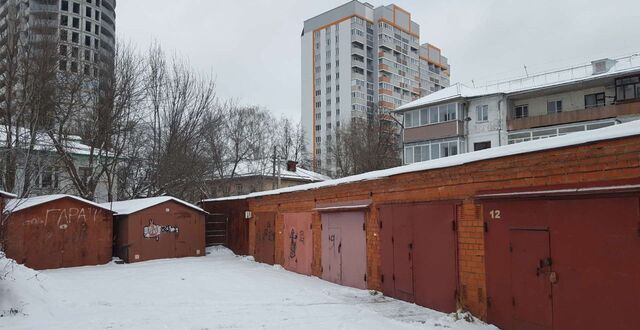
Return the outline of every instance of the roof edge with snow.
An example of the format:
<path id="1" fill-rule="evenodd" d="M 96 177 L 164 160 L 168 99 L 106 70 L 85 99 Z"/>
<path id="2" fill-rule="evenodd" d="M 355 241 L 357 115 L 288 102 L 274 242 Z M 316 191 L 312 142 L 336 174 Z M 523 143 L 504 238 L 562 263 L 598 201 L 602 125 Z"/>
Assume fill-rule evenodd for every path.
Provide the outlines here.
<path id="1" fill-rule="evenodd" d="M 208 199 L 203 200 L 200 202 L 214 202 L 232 200 L 240 200 L 310 190 L 384 178 L 402 174 L 452 167 L 474 162 L 536 152 L 604 141 L 640 135 L 640 120 L 594 130 L 574 133 L 567 135 L 497 147 L 416 163 L 388 169 L 375 171 L 347 177 L 316 183 L 295 186 L 267 191 L 257 192 L 245 195 Z"/>
<path id="2" fill-rule="evenodd" d="M 100 204 L 76 196 L 65 194 L 57 194 L 53 195 L 47 195 L 32 197 L 17 199 L 12 199 L 7 202 L 3 211 L 5 213 L 11 213 L 20 211 L 47 203 L 55 201 L 66 198 L 68 198 L 88 204 L 98 208 L 110 211 L 110 209 L 105 207 Z"/>
<path id="3" fill-rule="evenodd" d="M 161 196 L 157 197 L 135 199 L 124 201 L 120 201 L 109 203 L 102 203 L 101 206 L 111 210 L 118 215 L 130 215 L 164 203 L 172 201 L 200 212 L 207 214 L 208 212 L 195 205 L 180 199 L 170 196 Z"/>

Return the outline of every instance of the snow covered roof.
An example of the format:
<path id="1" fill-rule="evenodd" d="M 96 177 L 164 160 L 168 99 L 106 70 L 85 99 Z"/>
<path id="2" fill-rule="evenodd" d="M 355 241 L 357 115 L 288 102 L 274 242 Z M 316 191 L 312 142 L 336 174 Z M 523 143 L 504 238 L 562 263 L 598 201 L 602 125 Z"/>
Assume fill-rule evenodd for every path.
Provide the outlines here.
<path id="1" fill-rule="evenodd" d="M 80 136 L 74 135 L 67 135 L 63 141 L 65 149 L 68 153 L 79 155 L 91 155 L 91 146 L 81 143 L 82 140 Z M 43 132 L 39 132 L 36 136 L 36 144 L 35 149 L 41 151 L 48 151 L 55 152 L 55 147 L 52 140 L 49 135 Z M 14 134 L 18 134 L 21 145 L 25 148 L 29 145 L 29 141 L 31 138 L 29 130 L 24 128 L 13 128 Z M 0 127 L 0 140 L 5 146 L 7 140 L 6 127 Z M 94 155 L 98 151 L 94 149 Z"/>
<path id="2" fill-rule="evenodd" d="M 64 194 L 57 194 L 53 195 L 45 195 L 41 196 L 24 198 L 20 199 L 12 199 L 8 200 L 5 206 L 4 211 L 5 213 L 10 212 L 15 212 L 50 202 L 65 198 L 69 198 L 86 203 L 98 208 L 109 210 L 108 208 L 96 203 L 76 196 Z"/>
<path id="3" fill-rule="evenodd" d="M 267 191 L 253 193 L 246 195 L 203 200 L 205 202 L 246 199 L 251 198 L 317 189 L 345 184 L 379 179 L 401 174 L 451 167 L 479 161 L 546 150 L 578 145 L 600 141 L 640 135 L 640 120 L 595 130 L 574 133 L 567 135 L 508 145 L 431 160 L 393 168 L 365 173 L 357 175 L 322 182 L 307 184 Z"/>
<path id="4" fill-rule="evenodd" d="M 507 94 L 518 93 L 584 82 L 598 79 L 615 77 L 637 72 L 640 72 L 640 53 L 622 57 L 611 60 L 615 63 L 607 70 L 600 73 L 594 72 L 594 64 L 590 63 L 563 69 L 535 74 L 524 77 L 502 81 L 482 87 L 472 87 L 459 83 L 453 85 L 401 106 L 394 110 L 400 112 L 424 106 L 453 100 L 459 98 L 467 98 L 484 96 L 496 94 Z"/>
<path id="5" fill-rule="evenodd" d="M 206 213 L 207 212 L 197 206 L 187 202 L 174 197 L 168 196 L 159 196 L 161 197 L 156 197 L 137 199 L 129 200 L 125 201 L 121 201 L 110 203 L 101 203 L 102 207 L 109 209 L 113 211 L 119 215 L 127 215 L 132 214 L 137 212 L 163 203 L 169 201 L 173 201 L 198 211 Z"/>
<path id="6" fill-rule="evenodd" d="M 17 195 L 7 192 L 0 190 L 0 195 L 1 197 L 10 198 L 17 198 Z"/>
<path id="7" fill-rule="evenodd" d="M 267 176 L 271 177 L 273 174 L 272 160 L 249 160 L 240 162 L 235 170 L 234 178 L 235 177 Z M 280 175 L 282 179 L 294 180 L 312 182 L 331 180 L 330 177 L 308 170 L 302 168 L 298 166 L 296 167 L 296 171 L 288 171 L 286 164 L 281 162 L 279 165 L 280 169 Z"/>

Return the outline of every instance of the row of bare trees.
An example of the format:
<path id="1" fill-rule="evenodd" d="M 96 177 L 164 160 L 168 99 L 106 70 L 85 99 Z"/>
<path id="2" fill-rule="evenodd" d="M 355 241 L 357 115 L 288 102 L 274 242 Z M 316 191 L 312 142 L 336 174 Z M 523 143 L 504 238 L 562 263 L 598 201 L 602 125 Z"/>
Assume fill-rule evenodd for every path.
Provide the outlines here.
<path id="1" fill-rule="evenodd" d="M 280 158 L 304 162 L 306 157 L 302 127 L 287 119 L 276 119 L 268 110 L 255 106 L 247 106 L 232 100 L 223 100 L 216 95 L 216 80 L 210 75 L 199 74 L 182 58 L 167 55 L 158 43 L 141 52 L 131 45 L 120 43 L 115 47 L 113 61 L 101 59 L 99 66 L 99 75 L 63 67 L 70 58 L 66 44 L 59 42 L 57 34 L 41 37 L 36 41 L 20 33 L 21 19 L 18 12 L 7 15 L 6 46 L 8 55 L 0 61 L 0 83 L 2 90 L 0 101 L 2 144 L 0 148 L 0 188 L 28 197 L 42 184 L 43 173 L 53 167 L 57 172 L 55 188 L 60 192 L 69 192 L 91 200 L 112 200 L 169 194 L 192 201 L 210 195 L 212 179 L 235 176 L 246 161 L 268 165 L 275 150 Z"/>

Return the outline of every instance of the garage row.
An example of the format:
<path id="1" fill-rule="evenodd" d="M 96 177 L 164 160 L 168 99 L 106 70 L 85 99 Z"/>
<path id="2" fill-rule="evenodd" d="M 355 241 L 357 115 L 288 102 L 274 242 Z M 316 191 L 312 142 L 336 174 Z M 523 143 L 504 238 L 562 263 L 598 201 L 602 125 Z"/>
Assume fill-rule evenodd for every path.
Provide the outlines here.
<path id="1" fill-rule="evenodd" d="M 14 195 L 0 192 L 0 199 L 3 209 L 1 242 L 6 255 L 20 263 L 37 270 L 79 266 L 104 264 L 110 262 L 114 256 L 128 263 L 155 259 L 194 256 L 203 256 L 205 252 L 205 222 L 208 214 L 200 208 L 176 198 L 165 196 L 110 203 L 98 204 L 72 195 L 51 195 L 19 199 Z"/>
<path id="2" fill-rule="evenodd" d="M 430 168 L 427 161 L 422 168 L 410 167 L 404 172 L 378 173 L 379 177 L 287 189 L 277 192 L 203 201 L 203 209 L 212 212 L 235 209 L 229 219 L 231 227 L 244 227 L 242 236 L 228 238 L 236 253 L 254 255 L 258 262 L 283 265 L 286 269 L 355 288 L 378 290 L 385 295 L 444 312 L 451 312 L 461 308 L 503 329 L 629 329 L 637 327 L 636 313 L 640 307 L 640 166 L 640 131 L 629 137 L 597 140 L 554 148 L 547 140 L 542 148 L 521 154 L 510 152 L 515 146 L 504 147 L 505 154 L 472 161 L 450 160 L 455 165 Z"/>

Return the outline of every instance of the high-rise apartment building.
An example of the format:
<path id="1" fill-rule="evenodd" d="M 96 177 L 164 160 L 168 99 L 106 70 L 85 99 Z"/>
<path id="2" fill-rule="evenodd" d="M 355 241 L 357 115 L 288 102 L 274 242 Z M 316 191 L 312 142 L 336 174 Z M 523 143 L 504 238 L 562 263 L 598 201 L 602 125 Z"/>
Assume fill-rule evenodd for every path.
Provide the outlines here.
<path id="1" fill-rule="evenodd" d="M 441 54 L 441 50 L 437 47 L 428 43 L 426 43 L 420 46 L 420 82 L 421 96 L 425 96 L 442 89 L 449 87 L 450 84 L 448 59 Z"/>
<path id="2" fill-rule="evenodd" d="M 36 45 L 40 41 L 47 39 L 51 41 L 57 40 L 57 52 L 59 56 L 58 69 L 62 71 L 81 74 L 96 78 L 112 67 L 115 50 L 115 14 L 116 0 L 5 0 L 0 2 L 0 33 L 2 41 L 0 48 L 0 60 L 7 56 L 6 48 L 8 40 L 19 40 L 19 44 L 26 48 Z"/>
<path id="3" fill-rule="evenodd" d="M 301 82 L 302 92 L 301 117 L 307 140 L 307 148 L 312 155 L 316 171 L 332 175 L 335 171 L 335 159 L 332 153 L 332 147 L 336 140 L 336 131 L 350 124 L 353 118 L 369 119 L 378 111 L 387 113 L 404 104 L 417 99 L 422 95 L 420 69 L 420 26 L 412 20 L 409 12 L 395 5 L 382 6 L 375 8 L 370 4 L 355 0 L 305 21 L 301 41 L 302 67 Z M 442 67 L 443 59 L 432 61 Z M 444 86 L 444 81 L 439 79 L 439 86 Z M 448 67 L 444 58 L 444 66 Z"/>

